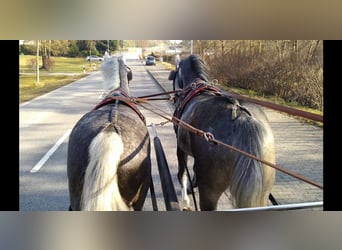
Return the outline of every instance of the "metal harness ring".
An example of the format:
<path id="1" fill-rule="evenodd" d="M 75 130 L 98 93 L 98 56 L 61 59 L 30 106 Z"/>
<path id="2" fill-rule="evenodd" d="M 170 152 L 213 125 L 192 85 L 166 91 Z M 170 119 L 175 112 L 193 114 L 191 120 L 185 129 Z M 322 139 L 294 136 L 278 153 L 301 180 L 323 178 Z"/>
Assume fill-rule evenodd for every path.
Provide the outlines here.
<path id="1" fill-rule="evenodd" d="M 212 133 L 208 132 L 204 132 L 203 134 L 203 138 L 208 142 L 212 142 L 214 139 L 214 135 Z"/>

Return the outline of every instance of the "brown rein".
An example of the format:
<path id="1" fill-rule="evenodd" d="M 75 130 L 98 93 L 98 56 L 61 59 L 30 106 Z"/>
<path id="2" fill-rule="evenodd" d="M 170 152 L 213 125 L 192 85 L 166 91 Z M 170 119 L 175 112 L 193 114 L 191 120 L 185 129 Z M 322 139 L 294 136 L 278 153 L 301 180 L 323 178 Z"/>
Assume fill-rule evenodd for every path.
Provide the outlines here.
<path id="1" fill-rule="evenodd" d="M 172 94 L 180 92 L 183 92 L 183 90 L 173 90 L 175 91 L 171 91 L 160 93 L 148 95 L 137 97 L 140 99 L 145 99 L 150 100 L 149 97 L 161 96 L 162 95 Z M 170 98 L 165 98 L 168 99 Z M 154 100 L 153 98 L 152 100 Z"/>
<path id="2" fill-rule="evenodd" d="M 176 90 L 162 93 L 137 97 L 123 96 L 115 96 L 111 98 L 117 99 L 126 103 L 128 102 L 133 103 L 139 105 L 148 110 L 160 116 L 168 121 L 173 123 L 184 128 L 197 135 L 204 139 L 210 143 L 214 143 L 214 144 L 223 146 L 227 148 L 240 153 L 244 155 L 260 162 L 276 169 L 284 173 L 317 187 L 323 189 L 323 185 L 314 181 L 304 177 L 295 172 L 286 169 L 269 162 L 261 159 L 253 155 L 234 147 L 216 139 L 212 133 L 203 131 L 194 127 L 187 123 L 174 116 L 173 115 L 171 119 L 167 113 L 159 108 L 159 107 L 148 102 L 150 100 L 157 100 L 148 98 L 151 97 L 174 93 L 183 92 L 183 90 Z M 149 104 L 152 108 L 147 107 L 145 104 Z M 170 98 L 167 98 L 168 101 Z M 159 112 L 155 111 L 158 110 Z M 158 99 L 159 100 L 163 99 Z"/>

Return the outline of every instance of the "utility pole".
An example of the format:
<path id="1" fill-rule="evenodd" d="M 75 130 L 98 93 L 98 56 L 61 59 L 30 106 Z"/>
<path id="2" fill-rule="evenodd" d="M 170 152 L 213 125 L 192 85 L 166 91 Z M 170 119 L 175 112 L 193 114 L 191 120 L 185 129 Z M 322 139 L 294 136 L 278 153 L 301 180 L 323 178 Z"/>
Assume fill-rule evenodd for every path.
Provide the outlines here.
<path id="1" fill-rule="evenodd" d="M 36 83 L 39 83 L 40 82 L 39 77 L 39 40 L 37 40 L 36 43 L 37 50 L 36 53 Z"/>
<path id="2" fill-rule="evenodd" d="M 190 40 L 190 54 L 193 54 L 193 40 Z"/>

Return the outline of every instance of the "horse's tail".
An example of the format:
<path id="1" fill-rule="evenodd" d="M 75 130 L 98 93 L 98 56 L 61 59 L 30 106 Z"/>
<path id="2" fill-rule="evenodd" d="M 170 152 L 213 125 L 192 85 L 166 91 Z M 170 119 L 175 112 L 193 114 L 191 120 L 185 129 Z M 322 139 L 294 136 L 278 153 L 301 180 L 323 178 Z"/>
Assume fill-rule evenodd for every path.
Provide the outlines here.
<path id="1" fill-rule="evenodd" d="M 89 162 L 85 173 L 82 196 L 81 199 L 81 210 L 92 211 L 105 211 L 128 210 L 132 209 L 126 204 L 121 195 L 119 190 L 118 181 L 117 169 L 120 161 L 120 157 L 123 152 L 124 148 L 122 140 L 119 134 L 116 132 L 114 127 L 110 125 L 101 131 L 92 141 L 89 147 Z"/>
<path id="2" fill-rule="evenodd" d="M 273 185 L 275 176 L 275 170 L 259 161 L 253 159 L 240 153 L 235 153 L 237 154 L 234 162 L 234 166 L 232 172 L 232 180 L 230 190 L 233 200 L 233 205 L 238 208 L 249 207 L 266 206 L 269 192 Z M 273 163 L 275 163 L 274 138 L 271 129 L 267 123 L 259 122 L 252 117 L 248 117 L 240 120 L 237 125 L 242 129 L 237 129 L 234 131 L 240 131 L 234 146 L 260 159 Z"/>

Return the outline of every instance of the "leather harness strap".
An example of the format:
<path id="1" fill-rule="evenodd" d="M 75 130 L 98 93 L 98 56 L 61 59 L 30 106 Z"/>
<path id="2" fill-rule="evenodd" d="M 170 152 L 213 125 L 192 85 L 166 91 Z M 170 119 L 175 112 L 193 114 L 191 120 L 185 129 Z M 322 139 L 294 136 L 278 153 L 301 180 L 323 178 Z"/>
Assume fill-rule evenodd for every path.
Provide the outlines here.
<path id="1" fill-rule="evenodd" d="M 146 126 L 146 120 L 144 116 L 135 104 L 133 100 L 131 99 L 127 93 L 125 93 L 122 89 L 118 89 L 111 92 L 110 96 L 107 97 L 98 104 L 97 104 L 93 110 L 99 109 L 101 107 L 114 102 L 117 100 L 128 106 L 136 112 L 140 118 L 144 123 Z"/>
<path id="2" fill-rule="evenodd" d="M 193 82 L 188 88 L 187 87 L 184 91 L 185 98 L 184 99 L 181 106 L 177 109 L 175 115 L 179 118 L 180 118 L 185 108 L 191 100 L 194 97 L 199 94 L 203 92 L 205 92 L 216 95 L 217 96 L 221 96 L 227 98 L 233 105 L 232 113 L 232 118 L 235 119 L 237 115 L 236 110 L 238 107 L 245 111 L 250 115 L 251 115 L 249 111 L 244 107 L 239 104 L 238 100 L 224 93 L 218 88 L 214 86 L 210 85 L 203 81 Z"/>

